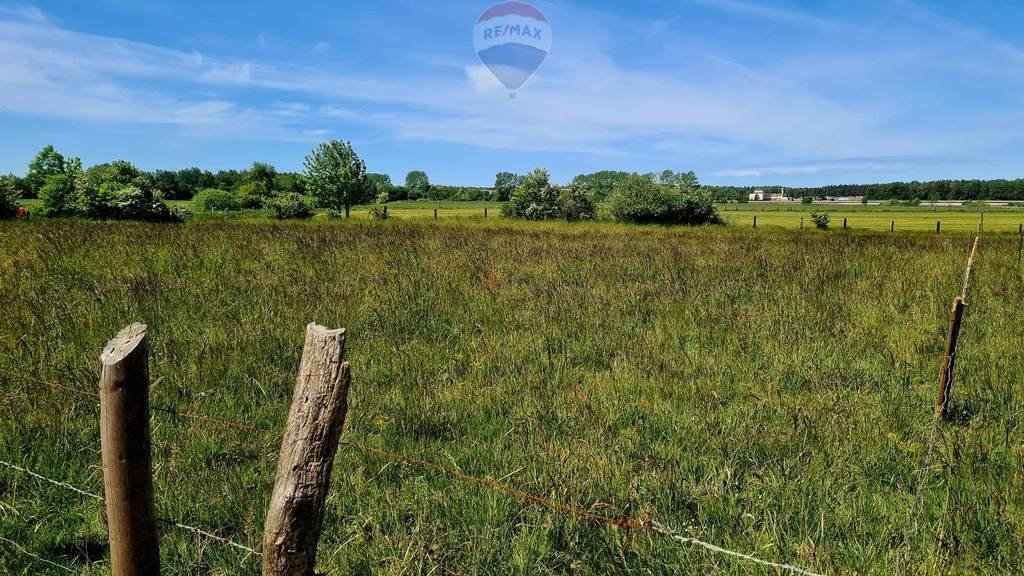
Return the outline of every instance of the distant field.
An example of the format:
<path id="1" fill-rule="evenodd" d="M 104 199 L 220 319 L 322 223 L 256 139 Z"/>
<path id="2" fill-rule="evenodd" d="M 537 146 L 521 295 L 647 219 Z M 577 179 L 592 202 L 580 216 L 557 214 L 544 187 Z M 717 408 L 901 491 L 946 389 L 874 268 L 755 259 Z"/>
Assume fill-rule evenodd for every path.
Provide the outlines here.
<path id="1" fill-rule="evenodd" d="M 810 206 L 794 205 L 781 207 L 773 206 L 730 205 L 720 207 L 721 214 L 731 226 L 751 227 L 756 216 L 758 228 L 782 228 L 794 230 L 800 228 L 802 219 L 805 228 L 814 228 L 809 215 L 813 212 L 827 212 L 831 219 L 830 228 L 842 228 L 844 218 L 848 220 L 848 227 L 853 230 L 889 231 L 891 223 L 895 222 L 896 232 L 915 231 L 935 231 L 937 222 L 941 220 L 941 230 L 945 232 L 968 232 L 976 230 L 982 218 L 982 212 L 977 209 L 912 207 L 871 207 L 814 205 Z M 987 209 L 984 213 L 985 230 L 991 232 L 1017 232 L 1019 227 L 1024 221 L 1024 210 L 1011 208 Z"/>
<path id="2" fill-rule="evenodd" d="M 337 223 L 195 222 L 174 226 L 53 220 L 0 226 L 0 458 L 92 491 L 102 491 L 96 403 L 17 376 L 95 391 L 100 348 L 118 330 L 135 319 L 150 324 L 154 405 L 258 426 L 269 431 L 225 430 L 210 422 L 152 414 L 157 512 L 252 545 L 259 543 L 306 322 L 347 327 L 354 378 L 346 439 L 415 456 L 606 515 L 652 516 L 686 534 L 737 550 L 831 574 L 985 574 L 1014 572 L 1024 564 L 1024 330 L 1024 277 L 1016 264 L 1016 237 L 987 236 L 978 261 L 958 362 L 953 422 L 939 427 L 936 457 L 918 515 L 913 514 L 919 470 L 925 463 L 934 389 L 951 299 L 960 286 L 970 235 L 826 233 L 720 227 L 671 228 L 478 220 Z M 318 569 L 334 574 L 580 574 L 768 574 L 748 564 L 650 535 L 593 524 L 423 469 L 344 448 L 338 454 Z M 109 574 L 102 507 L 86 498 L 0 469 L 0 534 L 89 575 Z M 160 537 L 165 575 L 257 575 L 258 559 L 165 526 Z M 47 567 L 0 547 L 0 573 L 45 575 Z"/>
<path id="3" fill-rule="evenodd" d="M 805 205 L 749 204 L 724 204 L 719 206 L 722 216 L 730 226 L 752 227 L 754 216 L 758 218 L 758 227 L 766 229 L 799 229 L 803 217 L 805 229 L 813 227 L 809 217 L 812 211 L 828 212 L 832 219 L 831 228 L 842 228 L 843 219 L 847 217 L 850 230 L 888 231 L 893 220 L 897 232 L 916 231 L 935 231 L 936 221 L 942 220 L 942 230 L 948 232 L 967 232 L 976 230 L 982 213 L 980 208 L 943 208 L 920 207 Z M 439 219 L 483 219 L 485 207 L 490 218 L 500 217 L 502 202 L 416 201 L 399 201 L 388 204 L 389 215 L 399 219 L 433 219 L 435 208 Z M 1024 219 L 1024 208 L 987 208 L 984 213 L 986 231 L 994 232 L 1016 232 Z M 231 220 L 262 219 L 272 217 L 270 210 L 246 210 L 228 214 Z M 352 219 L 369 219 L 369 206 L 357 206 L 352 209 Z M 193 218 L 198 220 L 223 219 L 223 213 L 194 213 Z M 38 200 L 22 201 L 29 209 L 38 211 L 41 206 Z M 192 207 L 190 201 L 169 201 L 172 206 Z M 319 210 L 314 220 L 326 219 L 325 211 Z"/>

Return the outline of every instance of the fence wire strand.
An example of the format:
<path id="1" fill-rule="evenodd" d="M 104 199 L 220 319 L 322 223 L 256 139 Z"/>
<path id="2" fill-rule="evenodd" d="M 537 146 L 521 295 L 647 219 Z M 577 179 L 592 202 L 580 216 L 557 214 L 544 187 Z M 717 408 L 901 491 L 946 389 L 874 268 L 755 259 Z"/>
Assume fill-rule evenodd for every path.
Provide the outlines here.
<path id="1" fill-rule="evenodd" d="M 195 534 L 222 544 L 231 546 L 258 556 L 263 555 L 252 548 L 203 529 L 183 524 L 175 520 L 159 518 L 158 521 Z M 103 497 L 76 487 L 68 483 L 53 479 L 16 465 L 0 460 L 0 464 L 39 480 L 92 499 L 101 502 L 105 501 Z"/>
<path id="2" fill-rule="evenodd" d="M 20 553 L 29 557 L 36 561 L 41 562 L 64 571 L 73 574 L 77 573 L 77 571 L 67 566 L 50 560 L 32 552 L 15 542 L 5 537 L 0 536 L 0 540 L 8 545 Z"/>

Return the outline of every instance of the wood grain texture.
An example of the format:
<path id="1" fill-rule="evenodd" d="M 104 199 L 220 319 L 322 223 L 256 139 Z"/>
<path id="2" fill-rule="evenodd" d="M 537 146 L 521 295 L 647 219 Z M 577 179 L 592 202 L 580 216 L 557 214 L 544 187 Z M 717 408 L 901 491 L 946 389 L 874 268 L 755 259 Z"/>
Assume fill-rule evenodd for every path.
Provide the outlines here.
<path id="1" fill-rule="evenodd" d="M 121 331 L 107 344 L 101 357 L 100 399 L 101 409 L 101 441 L 105 496 L 110 547 L 111 569 L 113 576 L 150 576 L 159 574 L 159 550 L 154 512 L 148 399 L 149 387 L 147 326 L 135 322 Z"/>
<path id="2" fill-rule="evenodd" d="M 304 349 L 279 458 L 277 476 L 265 526 L 263 546 L 263 576 L 312 576 L 334 459 L 347 412 L 347 398 L 350 382 L 350 366 L 344 359 L 345 329 L 331 330 L 311 323 L 307 328 Z"/>

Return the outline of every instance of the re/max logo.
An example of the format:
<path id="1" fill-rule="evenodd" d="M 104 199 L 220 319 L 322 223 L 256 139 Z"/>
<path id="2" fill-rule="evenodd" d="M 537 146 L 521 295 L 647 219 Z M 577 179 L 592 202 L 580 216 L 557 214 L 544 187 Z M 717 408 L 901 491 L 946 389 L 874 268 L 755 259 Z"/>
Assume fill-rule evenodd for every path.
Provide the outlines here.
<path id="1" fill-rule="evenodd" d="M 483 29 L 483 39 L 488 40 L 509 36 L 526 37 L 541 40 L 541 29 L 525 25 L 513 24 L 515 25 L 496 26 Z"/>

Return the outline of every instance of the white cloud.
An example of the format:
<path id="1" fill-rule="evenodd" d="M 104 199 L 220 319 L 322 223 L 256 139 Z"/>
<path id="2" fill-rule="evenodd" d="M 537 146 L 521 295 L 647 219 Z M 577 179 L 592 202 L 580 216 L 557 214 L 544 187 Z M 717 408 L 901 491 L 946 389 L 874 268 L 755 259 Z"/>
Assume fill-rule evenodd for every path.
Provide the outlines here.
<path id="1" fill-rule="evenodd" d="M 324 41 L 318 41 L 314 46 L 310 52 L 314 55 L 323 55 L 327 54 L 330 50 L 330 44 Z"/>
<path id="2" fill-rule="evenodd" d="M 884 83 L 885 75 L 932 64 L 935 48 L 923 44 L 912 51 L 879 45 L 876 52 L 778 58 L 771 64 L 754 67 L 712 54 L 702 59 L 715 65 L 715 74 L 699 73 L 691 61 L 672 67 L 625 66 L 611 57 L 601 36 L 588 29 L 560 35 L 554 52 L 514 100 L 483 65 L 439 57 L 445 64 L 420 73 L 348 75 L 317 68 L 224 58 L 62 29 L 52 24 L 0 18 L 0 76 L 5 83 L 0 102 L 10 112 L 93 121 L 173 125 L 205 133 L 306 141 L 330 133 L 324 125 L 359 123 L 381 129 L 400 139 L 452 142 L 490 148 L 634 156 L 652 149 L 690 166 L 693 158 L 729 159 L 737 167 L 717 171 L 718 176 L 736 178 L 827 173 L 834 170 L 896 170 L 910 162 L 838 161 L 833 158 L 939 156 L 982 145 L 999 145 L 1020 137 L 1020 118 L 999 114 L 961 118 L 955 132 L 947 124 L 907 128 L 892 121 L 902 112 L 885 108 L 868 99 L 837 98 L 818 88 L 846 80 L 847 76 Z M 721 10 L 818 27 L 830 24 L 811 17 L 733 0 L 692 0 Z M 233 100 L 247 90 L 272 95 L 265 104 L 240 105 Z M 152 88 L 151 78 L 176 81 L 173 95 Z M 989 42 L 987 48 L 999 52 L 1001 46 Z"/>

